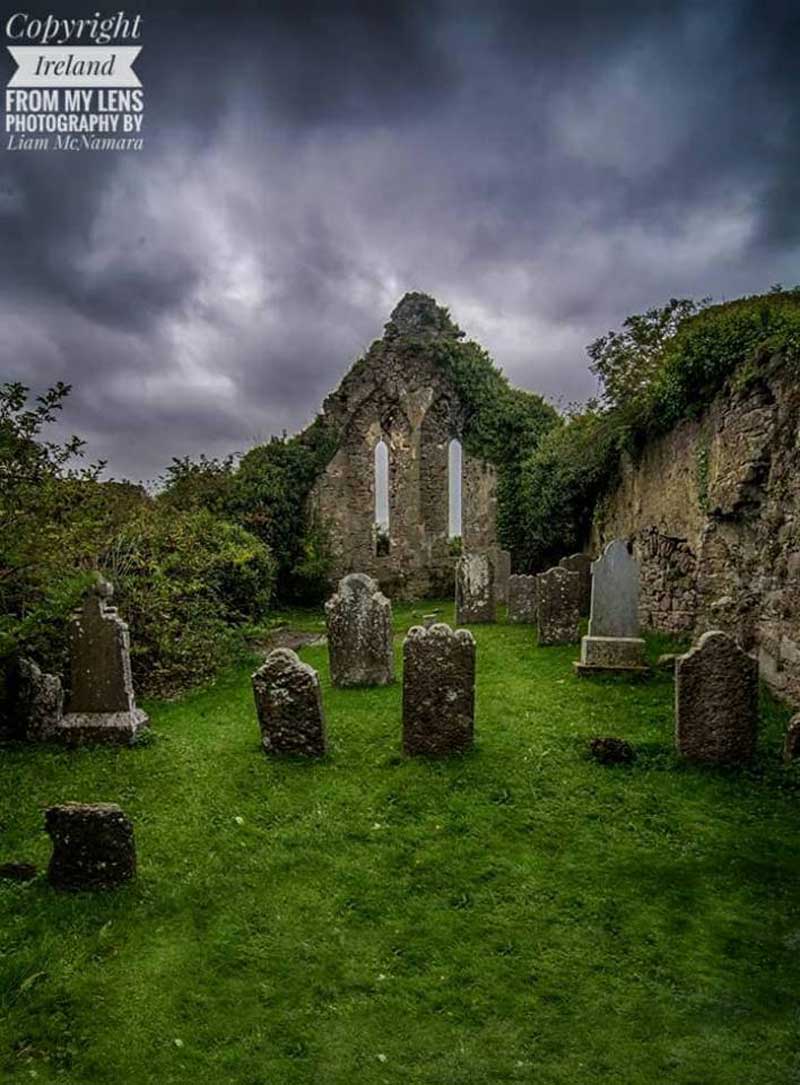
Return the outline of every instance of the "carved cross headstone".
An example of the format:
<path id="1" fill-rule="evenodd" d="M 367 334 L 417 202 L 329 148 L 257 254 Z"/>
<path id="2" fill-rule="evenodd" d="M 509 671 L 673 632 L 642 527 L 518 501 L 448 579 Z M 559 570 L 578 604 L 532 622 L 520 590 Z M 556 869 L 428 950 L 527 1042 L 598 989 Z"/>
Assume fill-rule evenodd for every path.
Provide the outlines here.
<path id="1" fill-rule="evenodd" d="M 353 573 L 339 581 L 338 592 L 325 604 L 331 677 L 333 684 L 340 687 L 363 685 L 368 686 L 391 684 L 394 677 L 394 664 L 392 638 L 392 610 L 390 601 L 381 593 L 377 582 L 363 573 Z"/>
<path id="2" fill-rule="evenodd" d="M 403 704 L 403 748 L 408 755 L 439 755 L 462 751 L 472 746 L 474 727 L 475 665 L 475 642 L 470 632 L 464 629 L 453 631 L 447 624 L 439 623 L 427 629 L 417 626 L 410 629 L 404 643 Z"/>

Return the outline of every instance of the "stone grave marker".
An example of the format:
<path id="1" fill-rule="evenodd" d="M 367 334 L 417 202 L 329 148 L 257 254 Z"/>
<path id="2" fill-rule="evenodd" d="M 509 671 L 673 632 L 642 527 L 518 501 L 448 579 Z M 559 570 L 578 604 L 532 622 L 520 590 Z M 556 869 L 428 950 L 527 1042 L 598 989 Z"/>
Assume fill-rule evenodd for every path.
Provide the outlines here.
<path id="1" fill-rule="evenodd" d="M 592 562 L 588 555 L 581 553 L 577 553 L 559 560 L 559 567 L 578 574 L 580 578 L 580 587 L 579 604 L 581 616 L 588 616 L 590 612 L 592 576 L 591 568 Z"/>
<path id="2" fill-rule="evenodd" d="M 278 648 L 271 652 L 264 663 L 252 676 L 252 684 L 264 751 L 271 754 L 322 757 L 327 749 L 325 725 L 318 674 L 309 664 L 302 662 L 294 651 L 288 648 Z"/>
<path id="3" fill-rule="evenodd" d="M 511 574 L 511 555 L 509 551 L 497 548 L 493 550 L 494 578 L 494 594 L 496 602 L 502 604 L 508 604 L 509 582 Z"/>
<path id="4" fill-rule="evenodd" d="M 508 621 L 514 623 L 536 624 L 537 614 L 537 575 L 514 574 L 509 577 L 508 600 Z"/>
<path id="5" fill-rule="evenodd" d="M 377 581 L 362 573 L 353 573 L 343 578 L 339 583 L 337 592 L 325 605 L 331 678 L 334 686 L 379 686 L 391 683 L 394 678 L 393 638 L 391 602 L 381 593 Z"/>
<path id="6" fill-rule="evenodd" d="M 705 633 L 688 653 L 679 657 L 675 669 L 675 732 L 677 751 L 688 760 L 722 765 L 748 763 L 754 755 L 758 728 L 758 667 L 756 661 L 746 654 L 731 636 L 715 629 Z"/>
<path id="7" fill-rule="evenodd" d="M 474 728 L 475 668 L 475 642 L 470 632 L 464 629 L 452 630 L 447 624 L 439 623 L 427 629 L 417 626 L 411 628 L 404 642 L 403 705 L 403 749 L 409 755 L 442 755 L 464 751 L 472 745 Z"/>
<path id="8" fill-rule="evenodd" d="M 537 576 L 537 624 L 538 642 L 541 647 L 578 642 L 580 633 L 579 628 L 580 615 L 579 610 L 580 580 L 578 574 L 556 567 Z"/>
<path id="9" fill-rule="evenodd" d="M 473 623 L 487 623 L 495 621 L 494 570 L 491 558 L 485 554 L 472 553 L 461 556 L 456 563 L 455 572 L 455 602 L 456 624 Z"/>
<path id="10" fill-rule="evenodd" d="M 607 545 L 601 557 L 591 564 L 592 581 L 589 632 L 581 641 L 581 659 L 574 664 L 577 675 L 600 673 L 642 675 L 648 673 L 645 658 L 645 642 L 639 635 L 639 617 L 638 613 L 640 584 L 639 564 L 623 540 L 615 540 Z"/>
<path id="11" fill-rule="evenodd" d="M 116 804 L 95 804 L 69 803 L 48 808 L 45 817 L 45 828 L 53 843 L 53 850 L 48 869 L 48 879 L 55 888 L 64 890 L 103 889 L 113 888 L 134 877 L 136 870 L 136 853 L 132 823 Z"/>

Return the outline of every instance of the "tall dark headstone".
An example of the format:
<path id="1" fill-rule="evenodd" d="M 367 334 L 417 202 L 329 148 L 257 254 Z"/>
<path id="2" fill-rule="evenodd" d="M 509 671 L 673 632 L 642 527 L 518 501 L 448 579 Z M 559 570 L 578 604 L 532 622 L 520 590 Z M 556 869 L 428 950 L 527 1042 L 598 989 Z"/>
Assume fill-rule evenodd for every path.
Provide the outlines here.
<path id="1" fill-rule="evenodd" d="M 318 673 L 310 665 L 301 661 L 295 652 L 287 648 L 278 648 L 271 652 L 264 663 L 252 676 L 252 683 L 264 751 L 271 754 L 322 757 L 326 752 L 326 734 Z"/>
<path id="2" fill-rule="evenodd" d="M 587 554 L 577 553 L 563 558 L 559 562 L 559 567 L 578 574 L 580 578 L 580 589 L 579 600 L 580 614 L 587 617 L 590 612 L 592 575 L 591 570 L 592 560 Z"/>
<path id="3" fill-rule="evenodd" d="M 578 575 L 561 568 L 552 568 L 537 576 L 537 622 L 538 642 L 540 646 L 547 646 L 574 643 L 579 639 L 579 604 L 580 582 Z"/>
<path id="4" fill-rule="evenodd" d="M 509 577 L 508 602 L 508 621 L 513 623 L 536 624 L 537 616 L 537 575 L 514 574 Z"/>
<path id="5" fill-rule="evenodd" d="M 410 629 L 404 643 L 403 704 L 403 749 L 409 755 L 441 755 L 465 751 L 472 745 L 474 728 L 475 666 L 475 642 L 470 632 L 464 629 L 454 630 L 440 622 L 427 629 L 417 626 Z"/>

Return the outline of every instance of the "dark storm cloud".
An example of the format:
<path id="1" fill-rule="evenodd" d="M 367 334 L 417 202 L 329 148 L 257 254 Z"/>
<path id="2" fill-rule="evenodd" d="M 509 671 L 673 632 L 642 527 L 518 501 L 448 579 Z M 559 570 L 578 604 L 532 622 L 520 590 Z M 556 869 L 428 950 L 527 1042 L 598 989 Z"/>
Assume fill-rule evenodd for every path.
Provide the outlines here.
<path id="1" fill-rule="evenodd" d="M 626 315 L 676 295 L 728 297 L 799 280 L 800 17 L 793 5 L 730 3 L 440 3 L 146 4 L 140 74 L 144 84 L 146 149 L 139 154 L 0 154 L 0 345 L 4 371 L 39 388 L 58 378 L 75 385 L 67 427 L 88 436 L 92 454 L 109 458 L 113 472 L 153 479 L 174 454 L 232 451 L 307 422 L 356 356 L 365 351 L 405 289 L 424 289 L 449 306 L 459 323 L 486 345 L 515 382 L 569 402 L 594 392 L 583 347 Z"/>

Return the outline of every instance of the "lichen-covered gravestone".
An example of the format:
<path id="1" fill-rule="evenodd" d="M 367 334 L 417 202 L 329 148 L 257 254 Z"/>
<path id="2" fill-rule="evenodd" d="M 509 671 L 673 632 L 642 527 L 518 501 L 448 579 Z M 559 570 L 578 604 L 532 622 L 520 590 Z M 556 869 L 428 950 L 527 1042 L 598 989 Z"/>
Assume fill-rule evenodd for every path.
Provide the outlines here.
<path id="1" fill-rule="evenodd" d="M 580 579 L 578 574 L 559 568 L 552 568 L 537 576 L 537 624 L 538 642 L 540 646 L 546 646 L 573 643 L 579 639 L 579 607 Z"/>
<path id="2" fill-rule="evenodd" d="M 533 575 L 515 574 L 509 577 L 508 600 L 508 621 L 515 623 L 535 624 L 537 619 L 537 577 Z"/>
<path id="3" fill-rule="evenodd" d="M 20 659 L 11 681 L 14 687 L 12 696 L 15 727 L 13 736 L 30 741 L 47 741 L 55 735 L 63 716 L 63 693 L 61 680 L 57 676 L 45 673 L 32 660 Z"/>
<path id="4" fill-rule="evenodd" d="M 53 736 L 70 745 L 89 743 L 128 745 L 134 742 L 138 733 L 149 722 L 146 714 L 136 707 L 131 671 L 129 633 L 128 626 L 119 616 L 115 607 L 109 606 L 106 601 L 113 593 L 112 584 L 99 579 L 71 621 L 69 639 L 70 663 L 70 692 L 65 714 Z"/>
<path id="5" fill-rule="evenodd" d="M 581 660 L 575 663 L 576 674 L 583 675 L 600 672 L 608 673 L 645 674 L 648 669 L 645 663 L 645 642 L 639 635 L 639 597 L 640 583 L 639 564 L 624 541 L 615 540 L 607 545 L 601 557 L 592 563 L 591 609 L 588 635 L 581 640 Z"/>
<path id="6" fill-rule="evenodd" d="M 55 888 L 72 890 L 113 888 L 132 878 L 136 871 L 136 853 L 132 823 L 116 804 L 94 804 L 68 803 L 48 808 L 45 817 L 45 828 L 53 842 L 53 851 L 48 870 L 48 879 Z"/>
<path id="7" fill-rule="evenodd" d="M 509 581 L 511 574 L 511 555 L 509 551 L 500 549 L 495 549 L 492 554 L 494 569 L 494 594 L 496 602 L 502 604 L 508 604 Z"/>
<path id="8" fill-rule="evenodd" d="M 377 582 L 365 574 L 353 573 L 339 581 L 338 591 L 325 605 L 331 681 L 337 687 L 360 686 L 379 686 L 391 683 L 394 678 L 394 665 L 392 639 L 392 610 L 390 601 L 381 593 Z"/>
<path id="9" fill-rule="evenodd" d="M 417 626 L 410 630 L 404 642 L 403 705 L 403 749 L 409 755 L 441 755 L 464 751 L 472 745 L 474 732 L 475 642 L 470 632 L 464 629 L 452 630 L 447 624 L 439 623 L 427 629 Z"/>
<path id="10" fill-rule="evenodd" d="M 706 632 L 688 653 L 678 658 L 675 671 L 675 733 L 678 752 L 688 760 L 722 765 L 748 763 L 754 755 L 758 728 L 758 667 L 756 661 L 747 655 L 728 634 L 721 631 Z"/>
<path id="11" fill-rule="evenodd" d="M 326 753 L 326 733 L 318 673 L 309 665 L 301 661 L 295 652 L 287 648 L 277 648 L 268 655 L 265 662 L 252 676 L 252 684 L 264 751 L 268 753 L 320 757 Z"/>
<path id="12" fill-rule="evenodd" d="M 580 591 L 579 600 L 580 614 L 587 617 L 590 612 L 592 575 L 591 570 L 592 560 L 587 554 L 577 553 L 563 558 L 559 562 L 559 567 L 578 574 L 580 578 Z"/>
<path id="13" fill-rule="evenodd" d="M 494 575 L 493 562 L 487 554 L 464 554 L 458 559 L 455 569 L 455 611 L 457 624 L 470 623 L 486 623 L 495 621 Z"/>

